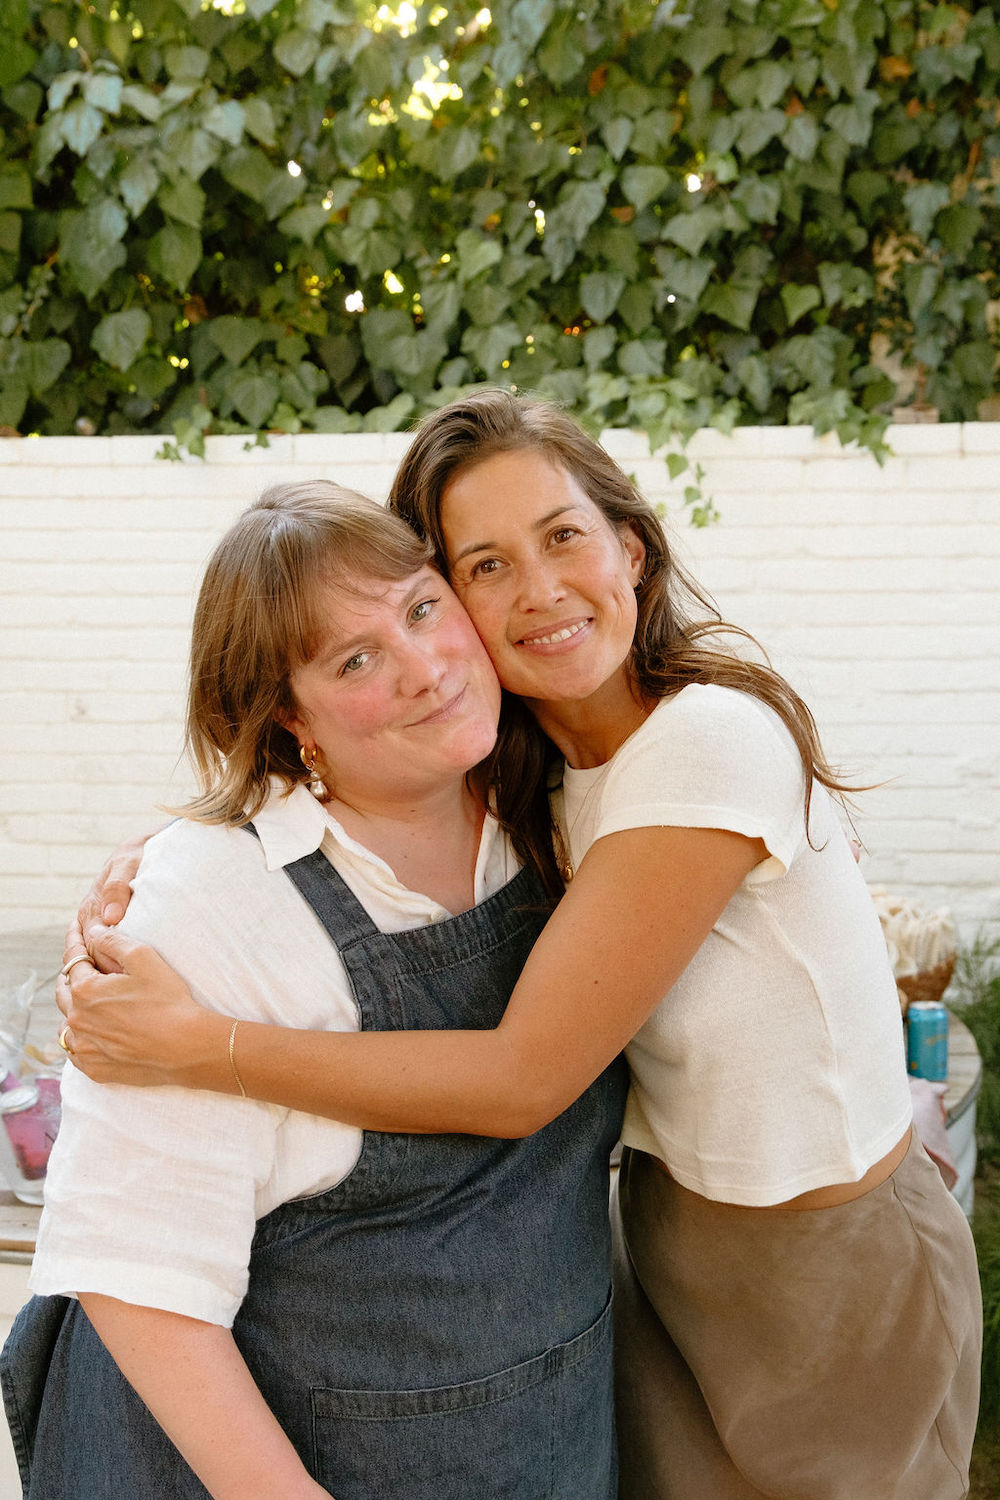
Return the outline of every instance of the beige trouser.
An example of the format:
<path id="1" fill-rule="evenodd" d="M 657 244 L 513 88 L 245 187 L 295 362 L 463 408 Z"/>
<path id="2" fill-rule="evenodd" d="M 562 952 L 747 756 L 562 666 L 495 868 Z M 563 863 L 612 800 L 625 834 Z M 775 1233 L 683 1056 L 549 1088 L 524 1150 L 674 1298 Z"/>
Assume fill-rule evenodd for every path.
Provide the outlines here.
<path id="1" fill-rule="evenodd" d="M 615 1205 L 617 1394 L 622 1500 L 962 1500 L 968 1490 L 968 1466 L 978 1407 L 982 1312 L 974 1246 L 964 1216 L 916 1138 L 896 1173 L 868 1194 L 842 1206 L 807 1211 L 745 1209 L 708 1200 L 676 1184 L 648 1155 L 625 1151 Z"/>

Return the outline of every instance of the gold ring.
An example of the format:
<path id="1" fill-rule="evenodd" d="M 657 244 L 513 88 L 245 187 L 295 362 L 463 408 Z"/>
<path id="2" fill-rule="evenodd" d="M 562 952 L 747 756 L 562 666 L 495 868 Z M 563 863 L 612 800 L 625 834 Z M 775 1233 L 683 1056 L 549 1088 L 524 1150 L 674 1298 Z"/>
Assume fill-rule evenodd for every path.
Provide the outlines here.
<path id="1" fill-rule="evenodd" d="M 77 964 L 81 962 L 90 962 L 90 957 L 88 953 L 84 953 L 75 956 L 62 965 L 60 972 L 63 976 L 68 976 L 72 968 Z"/>
<path id="2" fill-rule="evenodd" d="M 58 1044 L 62 1050 L 70 1056 L 74 1056 L 74 1050 L 68 1043 L 67 1038 L 70 1028 L 68 1024 L 63 1026 L 59 1033 L 57 1038 Z"/>

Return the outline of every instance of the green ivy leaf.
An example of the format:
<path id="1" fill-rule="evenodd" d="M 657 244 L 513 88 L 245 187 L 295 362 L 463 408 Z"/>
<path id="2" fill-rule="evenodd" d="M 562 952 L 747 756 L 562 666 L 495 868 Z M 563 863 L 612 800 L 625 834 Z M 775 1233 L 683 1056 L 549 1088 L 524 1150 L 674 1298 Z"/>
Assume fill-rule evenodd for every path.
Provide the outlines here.
<path id="1" fill-rule="evenodd" d="M 278 229 L 290 238 L 302 241 L 306 244 L 311 245 L 319 232 L 330 220 L 330 211 L 321 204 L 314 203 L 300 206 L 292 210 L 279 220 Z"/>
<path id="2" fill-rule="evenodd" d="M 654 256 L 665 287 L 665 292 L 695 304 L 701 296 L 710 278 L 715 263 L 707 258 L 693 258 L 678 255 L 664 248 L 658 248 Z"/>
<path id="3" fill-rule="evenodd" d="M 783 134 L 786 128 L 787 121 L 783 111 L 776 109 L 749 109 L 738 111 L 734 121 L 739 126 L 734 144 L 744 162 L 757 155 L 773 139 Z"/>
<path id="4" fill-rule="evenodd" d="M 551 227 L 554 233 L 568 232 L 578 244 L 583 240 L 592 224 L 599 218 L 604 209 L 606 200 L 606 190 L 598 181 L 577 181 L 567 184 L 560 193 L 555 207 L 549 217 L 554 221 Z"/>
<path id="5" fill-rule="evenodd" d="M 977 206 L 965 203 L 955 203 L 945 208 L 937 215 L 936 228 L 946 249 L 956 256 L 963 258 L 970 256 L 983 224 L 983 214 Z"/>
<path id="6" fill-rule="evenodd" d="M 50 83 L 47 96 L 48 107 L 51 112 L 58 112 L 64 109 L 68 101 L 82 80 L 84 75 L 77 70 L 71 70 L 57 75 Z"/>
<path id="7" fill-rule="evenodd" d="M 822 295 L 819 287 L 809 284 L 787 283 L 781 287 L 780 295 L 785 311 L 789 326 L 793 326 L 808 312 L 822 303 Z"/>
<path id="8" fill-rule="evenodd" d="M 4 166 L 0 171 L 0 209 L 30 209 L 33 205 L 31 176 L 26 167 L 20 163 L 16 162 Z"/>
<path id="9" fill-rule="evenodd" d="M 871 138 L 875 111 L 879 103 L 879 96 L 874 90 L 864 90 L 848 103 L 835 105 L 827 113 L 827 124 L 851 145 L 857 147 L 865 146 Z"/>
<path id="10" fill-rule="evenodd" d="M 544 74 L 556 85 L 565 84 L 578 73 L 584 64 L 586 55 L 578 43 L 573 30 L 568 26 L 564 26 L 548 38 L 539 49 L 537 56 L 539 64 Z"/>
<path id="11" fill-rule="evenodd" d="M 162 112 L 160 97 L 148 89 L 134 84 L 128 84 L 123 88 L 122 97 L 122 104 L 134 110 L 145 119 L 153 123 L 158 121 Z"/>
<path id="12" fill-rule="evenodd" d="M 496 241 L 488 238 L 476 230 L 464 229 L 456 236 L 455 257 L 459 279 L 463 282 L 469 282 L 501 261 L 503 254 L 502 246 Z"/>
<path id="13" fill-rule="evenodd" d="M 892 189 L 892 182 L 885 173 L 868 170 L 857 170 L 848 176 L 845 185 L 848 195 L 858 206 L 866 219 L 871 218 L 875 207 Z"/>
<path id="14" fill-rule="evenodd" d="M 320 49 L 320 43 L 317 37 L 304 30 L 295 29 L 279 36 L 274 45 L 274 56 L 284 69 L 296 77 L 300 77 L 308 71 L 316 60 Z"/>
<path id="15" fill-rule="evenodd" d="M 102 71 L 87 75 L 83 81 L 83 93 L 87 103 L 106 114 L 116 115 L 121 107 L 123 87 L 123 81 L 120 75 Z"/>
<path id="16" fill-rule="evenodd" d="M 663 167 L 652 165 L 648 166 L 636 165 L 625 168 L 621 175 L 622 189 L 628 201 L 640 212 L 657 199 L 668 187 L 671 180 L 669 172 Z"/>
<path id="17" fill-rule="evenodd" d="M 201 47 L 192 45 L 172 45 L 164 49 L 164 64 L 170 77 L 175 80 L 199 80 L 204 77 L 210 63 L 210 53 Z"/>
<path id="18" fill-rule="evenodd" d="M 220 143 L 200 127 L 182 129 L 171 135 L 168 146 L 168 151 L 171 168 L 177 168 L 185 172 L 193 181 L 198 182 L 207 170 L 216 163 L 221 153 Z"/>
<path id="19" fill-rule="evenodd" d="M 242 365 L 256 346 L 269 332 L 269 326 L 261 320 L 233 315 L 223 315 L 211 319 L 207 326 L 207 336 L 221 352 L 229 363 L 235 366 Z"/>
<path id="20" fill-rule="evenodd" d="M 232 146 L 237 146 L 241 143 L 246 122 L 246 112 L 242 103 L 231 99 L 212 105 L 202 116 L 202 123 L 206 131 Z M 253 101 L 258 104 L 264 101 Z"/>
<path id="21" fill-rule="evenodd" d="M 71 346 L 62 339 L 48 339 L 30 343 L 24 346 L 27 359 L 27 381 L 32 394 L 39 397 L 54 384 L 68 364 L 71 357 Z"/>
<path id="22" fill-rule="evenodd" d="M 220 165 L 223 177 L 233 186 L 258 203 L 262 201 L 275 172 L 268 157 L 257 148 L 247 148 L 226 155 Z"/>
<path id="23" fill-rule="evenodd" d="M 232 405 L 251 428 L 263 427 L 275 406 L 279 396 L 279 381 L 273 374 L 262 375 L 251 370 L 239 372 L 227 385 L 227 392 Z"/>
<path id="24" fill-rule="evenodd" d="M 206 200 L 206 195 L 199 185 L 182 173 L 178 173 L 174 179 L 165 183 L 158 192 L 157 201 L 166 216 L 195 229 L 201 228 Z"/>
<path id="25" fill-rule="evenodd" d="M 273 111 L 268 99 L 258 96 L 251 96 L 241 102 L 246 132 L 262 144 L 273 147 L 277 144 L 276 128 Z"/>
<path id="26" fill-rule="evenodd" d="M 713 205 L 705 204 L 687 212 L 678 213 L 668 220 L 663 229 L 663 237 L 682 247 L 692 256 L 696 256 L 711 235 L 721 227 L 721 214 Z"/>
<path id="27" fill-rule="evenodd" d="M 480 152 L 480 138 L 477 132 L 460 128 L 452 128 L 441 132 L 435 139 L 430 153 L 432 168 L 441 180 L 450 183 L 478 159 Z"/>
<path id="28" fill-rule="evenodd" d="M 613 354 L 617 340 L 616 330 L 608 325 L 589 328 L 583 338 L 584 361 L 588 369 L 593 370 L 600 368 Z"/>
<path id="29" fill-rule="evenodd" d="M 595 323 L 604 323 L 611 315 L 626 284 L 624 276 L 618 273 L 600 272 L 592 272 L 582 277 L 580 283 L 581 302 L 585 312 Z"/>
<path id="30" fill-rule="evenodd" d="M 0 211 L 0 250 L 15 257 L 19 252 L 21 233 L 21 216 L 15 212 Z"/>
<path id="31" fill-rule="evenodd" d="M 720 56 L 731 52 L 733 48 L 733 33 L 728 27 L 703 23 L 700 17 L 690 15 L 685 18 L 686 27 L 675 44 L 676 53 L 695 75 L 702 73 Z"/>
<path id="32" fill-rule="evenodd" d="M 601 128 L 601 135 L 609 152 L 615 161 L 619 161 L 627 149 L 632 137 L 635 126 L 633 121 L 623 116 L 619 116 L 607 122 Z"/>
<path id="33" fill-rule="evenodd" d="M 92 336 L 91 343 L 103 360 L 123 371 L 129 369 L 137 358 L 151 332 L 151 322 L 147 313 L 143 309 L 133 308 L 110 314 L 101 319 Z"/>
<path id="34" fill-rule="evenodd" d="M 413 395 L 408 392 L 400 392 L 389 404 L 366 413 L 362 420 L 362 430 L 377 432 L 389 432 L 401 430 L 408 424 L 413 414 L 416 403 Z"/>
<path id="35" fill-rule="evenodd" d="M 4 44 L 0 51 L 0 89 L 7 91 L 32 70 L 39 56 L 23 38 L 7 35 L 4 39 Z M 6 425 L 16 426 L 16 422 L 10 422 Z"/>
<path id="36" fill-rule="evenodd" d="M 423 285 L 420 294 L 420 299 L 423 306 L 426 326 L 443 334 L 449 331 L 457 321 L 461 305 L 461 293 L 457 284 L 451 280 L 441 280 Z"/>
<path id="37" fill-rule="evenodd" d="M 729 324 L 745 331 L 749 329 L 759 293 L 759 288 L 730 282 L 720 286 L 710 286 L 702 299 L 703 308 Z"/>
<path id="38" fill-rule="evenodd" d="M 762 109 L 768 110 L 782 99 L 792 85 L 793 69 L 788 61 L 765 60 L 756 64 L 752 70 L 755 99 Z"/>
<path id="39" fill-rule="evenodd" d="M 790 155 L 797 160 L 809 163 L 815 156 L 820 138 L 820 130 L 816 121 L 810 113 L 804 112 L 800 114 L 787 117 L 782 137 Z"/>
<path id="40" fill-rule="evenodd" d="M 125 263 L 127 253 L 121 243 L 128 226 L 128 219 L 122 206 L 114 200 L 104 198 L 93 201 L 83 212 L 70 212 L 63 216 L 62 247 L 63 260 L 86 298 L 92 297 L 114 271 Z"/>
<path id="41" fill-rule="evenodd" d="M 81 99 L 76 99 L 69 104 L 61 116 L 60 133 L 65 144 L 79 156 L 83 158 L 100 135 L 103 124 L 103 117 L 99 111 Z"/>
<path id="42" fill-rule="evenodd" d="M 859 267 L 840 262 L 822 262 L 818 268 L 818 277 L 824 300 L 828 308 L 839 305 L 847 309 L 862 307 L 870 302 L 874 293 L 874 285 L 872 276 Z"/>
<path id="43" fill-rule="evenodd" d="M 903 199 L 910 226 L 915 234 L 924 241 L 929 237 L 934 220 L 939 210 L 948 203 L 950 196 L 949 188 L 946 184 L 937 182 L 920 182 L 905 188 Z"/>
<path id="44" fill-rule="evenodd" d="M 737 364 L 735 373 L 757 411 L 763 413 L 767 411 L 772 393 L 772 384 L 770 368 L 766 359 L 759 354 L 747 355 Z"/>
<path id="45" fill-rule="evenodd" d="M 507 359 L 522 337 L 516 324 L 508 320 L 492 328 L 486 329 L 471 327 L 467 329 L 462 338 L 461 347 L 489 377 L 497 377 L 501 372 L 502 362 Z"/>
<path id="46" fill-rule="evenodd" d="M 0 384 L 0 425 L 14 429 L 18 429 L 29 399 L 30 392 L 26 381 L 6 377 Z"/>
<path id="47" fill-rule="evenodd" d="M 740 180 L 731 195 L 731 201 L 742 207 L 751 223 L 762 223 L 773 224 L 777 222 L 781 201 L 781 186 L 779 182 L 747 172 Z"/>
<path id="48" fill-rule="evenodd" d="M 658 377 L 663 375 L 666 351 L 666 341 L 662 339 L 644 339 L 625 342 L 619 346 L 618 361 L 619 368 L 623 374 L 635 377 Z"/>
<path id="49" fill-rule="evenodd" d="M 170 222 L 149 241 L 148 260 L 152 271 L 179 291 L 186 291 L 202 259 L 202 240 L 196 229 L 184 224 Z"/>
<path id="50" fill-rule="evenodd" d="M 123 200 L 134 220 L 139 216 L 152 198 L 160 183 L 160 174 L 149 157 L 138 157 L 131 160 L 119 179 L 119 188 Z"/>
<path id="51" fill-rule="evenodd" d="M 652 287 L 648 281 L 627 284 L 618 301 L 618 311 L 634 335 L 640 334 L 652 324 L 654 315 L 654 296 Z"/>
<path id="52" fill-rule="evenodd" d="M 957 346 L 952 355 L 952 364 L 966 383 L 988 390 L 992 388 L 996 354 L 992 344 L 986 340 L 976 340 Z"/>

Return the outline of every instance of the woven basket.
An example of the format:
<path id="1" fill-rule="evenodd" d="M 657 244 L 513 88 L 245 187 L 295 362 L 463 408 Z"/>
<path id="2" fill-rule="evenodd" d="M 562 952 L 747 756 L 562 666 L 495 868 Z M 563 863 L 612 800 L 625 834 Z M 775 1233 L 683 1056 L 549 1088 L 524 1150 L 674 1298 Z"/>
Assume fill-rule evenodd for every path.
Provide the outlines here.
<path id="1" fill-rule="evenodd" d="M 955 964 L 955 959 L 953 955 L 932 969 L 912 975 L 897 978 L 897 987 L 904 1016 L 910 1004 L 918 1002 L 935 1002 L 940 1000 L 951 979 Z"/>

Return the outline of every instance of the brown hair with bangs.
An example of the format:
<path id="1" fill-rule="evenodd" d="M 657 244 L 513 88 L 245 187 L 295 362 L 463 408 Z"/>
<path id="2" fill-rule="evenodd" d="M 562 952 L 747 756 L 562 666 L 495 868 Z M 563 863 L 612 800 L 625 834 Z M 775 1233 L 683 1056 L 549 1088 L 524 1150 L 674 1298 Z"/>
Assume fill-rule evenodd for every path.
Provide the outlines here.
<path id="1" fill-rule="evenodd" d="M 481 388 L 431 414 L 420 426 L 394 480 L 389 506 L 434 545 L 438 565 L 448 573 L 440 511 L 444 491 L 457 474 L 501 453 L 533 450 L 572 476 L 617 532 L 628 526 L 642 539 L 646 553 L 644 573 L 636 591 L 639 616 L 629 666 L 636 701 L 655 702 L 693 683 L 710 683 L 737 689 L 761 699 L 780 716 L 794 739 L 804 769 L 807 828 L 813 780 L 838 793 L 860 789 L 847 786 L 825 760 L 812 713 L 792 687 L 769 665 L 759 644 L 745 631 L 724 621 L 711 597 L 701 589 L 672 554 L 660 520 L 617 463 L 558 406 L 499 388 Z M 521 857 L 539 867 L 551 896 L 562 890 L 553 850 L 553 826 L 548 800 L 549 775 L 558 758 L 555 749 L 521 701 L 505 692 L 497 742 L 487 765 L 497 813 Z M 722 635 L 738 638 L 758 651 L 763 661 L 746 660 L 718 644 Z"/>
<path id="2" fill-rule="evenodd" d="M 296 711 L 289 675 L 315 655 L 324 633 L 323 609 L 330 584 L 353 588 L 360 580 L 401 581 L 431 562 L 431 548 L 402 521 L 375 502 L 335 484 L 316 480 L 271 487 L 238 519 L 214 549 L 201 586 L 193 623 L 186 729 L 188 751 L 198 775 L 201 793 L 181 810 L 186 817 L 210 823 L 244 824 L 258 812 L 268 794 L 270 778 L 276 775 L 290 789 L 307 778 L 295 737 L 278 722 Z"/>

